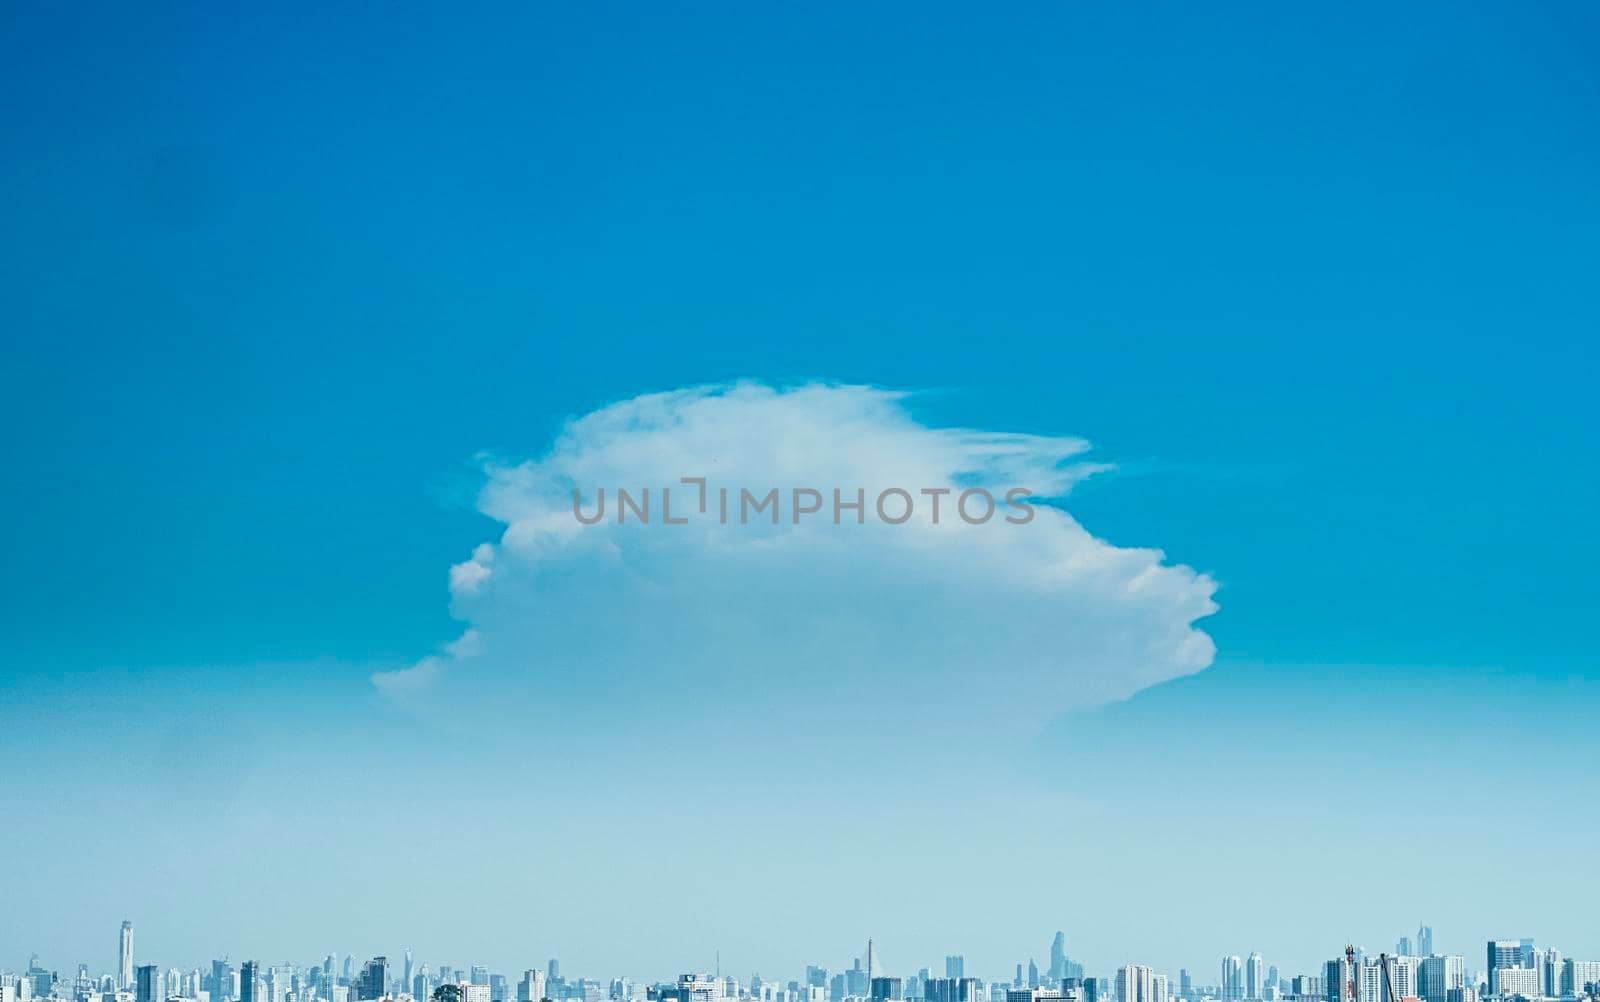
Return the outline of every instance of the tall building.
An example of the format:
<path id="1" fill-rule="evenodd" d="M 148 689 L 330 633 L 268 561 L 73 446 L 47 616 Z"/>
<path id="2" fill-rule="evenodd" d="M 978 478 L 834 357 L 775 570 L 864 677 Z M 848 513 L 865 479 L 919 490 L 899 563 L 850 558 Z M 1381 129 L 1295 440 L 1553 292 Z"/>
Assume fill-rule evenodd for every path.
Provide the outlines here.
<path id="1" fill-rule="evenodd" d="M 545 973 L 535 969 L 530 969 L 525 971 L 523 978 L 518 987 L 518 996 L 519 1002 L 539 1002 L 546 997 L 546 978 Z"/>
<path id="2" fill-rule="evenodd" d="M 403 956 L 403 990 L 410 991 L 413 980 L 413 958 L 411 948 L 405 948 Z"/>
<path id="3" fill-rule="evenodd" d="M 945 958 L 945 977 L 951 979 L 959 979 L 964 977 L 964 955 L 947 955 Z"/>
<path id="4" fill-rule="evenodd" d="M 1415 955 L 1410 937 L 1403 936 L 1397 941 L 1395 953 L 1397 956 L 1406 957 Z"/>
<path id="5" fill-rule="evenodd" d="M 133 929 L 131 921 L 125 919 L 121 924 L 119 935 L 117 976 L 116 987 L 118 991 L 131 990 L 134 986 Z"/>
<path id="6" fill-rule="evenodd" d="M 1155 1002 L 1155 976 L 1152 968 L 1142 965 L 1126 965 L 1118 970 L 1115 981 L 1116 1002 Z"/>
<path id="7" fill-rule="evenodd" d="M 1600 961 L 1580 961 L 1568 959 L 1562 964 L 1562 996 L 1570 998 L 1580 995 L 1593 994 L 1600 989 Z"/>
<path id="8" fill-rule="evenodd" d="M 1533 967 L 1537 974 L 1541 994 L 1548 998 L 1558 997 L 1561 993 L 1561 955 L 1559 950 L 1551 949 L 1534 949 L 1533 954 Z"/>
<path id="9" fill-rule="evenodd" d="M 1536 999 L 1540 994 L 1540 989 L 1538 973 L 1533 967 L 1500 967 L 1495 970 L 1491 986 L 1491 994 L 1504 996 L 1521 995 Z"/>
<path id="10" fill-rule="evenodd" d="M 978 994 L 978 984 L 976 978 L 945 979 L 929 978 L 924 987 L 924 1002 L 977 1002 Z"/>
<path id="11" fill-rule="evenodd" d="M 260 984 L 258 961 L 245 961 L 240 965 L 239 978 L 239 1002 L 261 1002 L 259 991 Z"/>
<path id="12" fill-rule="evenodd" d="M 1226 1000 L 1237 1000 L 1243 998 L 1244 984 L 1244 970 L 1243 963 L 1237 955 L 1232 955 L 1222 959 L 1221 970 L 1221 980 L 1219 984 L 1219 990 L 1222 998 Z"/>
<path id="13" fill-rule="evenodd" d="M 1324 969 L 1324 993 L 1326 1002 L 1343 1002 L 1345 991 L 1345 986 L 1351 976 L 1347 960 L 1342 958 L 1325 962 Z"/>
<path id="14" fill-rule="evenodd" d="M 1458 955 L 1454 956 L 1431 955 L 1422 959 L 1419 982 L 1419 993 L 1426 1002 L 1450 1002 L 1450 991 L 1465 988 L 1465 975 L 1464 958 Z"/>
<path id="15" fill-rule="evenodd" d="M 153 964 L 136 968 L 135 977 L 135 994 L 136 1002 L 164 1002 L 164 989 L 162 983 L 162 975 L 160 969 Z"/>
<path id="16" fill-rule="evenodd" d="M 1259 1000 L 1263 998 L 1263 990 L 1265 986 L 1265 968 L 1262 956 L 1257 952 L 1252 951 L 1245 962 L 1244 997 L 1250 1000 Z"/>
<path id="17" fill-rule="evenodd" d="M 1426 957 L 1433 955 L 1433 935 L 1431 927 L 1425 924 L 1420 924 L 1417 936 L 1417 943 L 1419 955 Z"/>
<path id="18" fill-rule="evenodd" d="M 1065 969 L 1066 958 L 1064 950 L 1064 935 L 1063 931 L 1056 931 L 1050 949 L 1050 963 L 1049 974 L 1050 978 L 1058 982 L 1067 976 Z"/>
<path id="19" fill-rule="evenodd" d="M 1498 972 L 1507 969 L 1532 969 L 1534 944 L 1532 939 L 1487 941 L 1487 969 L 1486 974 L 1490 994 L 1509 994 L 1498 981 Z M 1521 983 L 1520 975 L 1516 982 Z"/>
<path id="20" fill-rule="evenodd" d="M 902 978 L 879 976 L 871 979 L 869 983 L 869 994 L 872 1002 L 895 1002 L 904 998 L 902 987 Z"/>
<path id="21" fill-rule="evenodd" d="M 1179 993 L 1182 998 L 1189 999 L 1193 997 L 1193 986 L 1191 972 L 1186 968 L 1182 968 L 1179 973 Z"/>
<path id="22" fill-rule="evenodd" d="M 364 964 L 359 981 L 356 986 L 358 1000 L 376 1000 L 384 997 L 387 989 L 387 959 L 383 955 L 373 958 Z"/>

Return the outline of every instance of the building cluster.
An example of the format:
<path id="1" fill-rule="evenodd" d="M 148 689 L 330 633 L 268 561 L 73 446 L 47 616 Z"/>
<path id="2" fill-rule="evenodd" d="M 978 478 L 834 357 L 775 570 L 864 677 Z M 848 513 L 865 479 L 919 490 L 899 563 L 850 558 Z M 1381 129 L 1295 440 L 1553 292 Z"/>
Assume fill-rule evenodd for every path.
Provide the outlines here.
<path id="1" fill-rule="evenodd" d="M 355 957 L 331 955 L 307 967 L 221 959 L 187 970 L 135 963 L 133 925 L 124 921 L 119 931 L 117 961 L 113 972 L 95 974 L 83 963 L 70 978 L 41 965 L 36 955 L 21 973 L 0 971 L 0 1002 L 1541 1002 L 1546 999 L 1600 1002 L 1600 961 L 1577 960 L 1529 939 L 1488 941 L 1483 971 L 1469 970 L 1464 955 L 1435 953 L 1429 926 L 1399 940 L 1393 954 L 1373 955 L 1351 946 L 1316 973 L 1285 975 L 1255 952 L 1224 957 L 1216 985 L 1198 984 L 1186 968 L 1174 978 L 1145 964 L 1126 964 L 1107 976 L 1091 976 L 1066 954 L 1063 933 L 1056 933 L 1043 971 L 1034 959 L 1018 963 L 1010 980 L 988 980 L 968 974 L 964 955 L 946 955 L 941 972 L 927 966 L 905 976 L 884 972 L 874 942 L 843 971 L 807 965 L 803 979 L 776 981 L 753 975 L 747 982 L 715 972 L 685 974 L 673 981 L 642 983 L 626 978 L 564 978 L 557 960 L 524 971 L 515 982 L 482 966 L 415 965 L 410 949 L 396 962 L 379 955 L 357 965 Z"/>

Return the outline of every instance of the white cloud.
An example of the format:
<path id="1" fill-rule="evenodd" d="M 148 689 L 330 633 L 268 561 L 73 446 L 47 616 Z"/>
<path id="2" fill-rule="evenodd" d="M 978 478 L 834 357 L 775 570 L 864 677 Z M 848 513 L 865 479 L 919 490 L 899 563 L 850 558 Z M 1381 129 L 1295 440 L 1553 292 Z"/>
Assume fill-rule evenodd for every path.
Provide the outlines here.
<path id="1" fill-rule="evenodd" d="M 1214 582 L 1150 549 L 1121 548 L 1093 537 L 1060 508 L 1040 506 L 1029 524 L 1007 524 L 1005 506 L 985 525 L 966 525 L 953 512 L 963 488 L 984 487 L 1001 499 L 1012 486 L 1057 499 L 1104 466 L 1082 461 L 1089 445 L 1080 439 L 928 427 L 911 417 L 906 395 L 869 387 L 814 385 L 785 389 L 742 382 L 636 397 L 570 421 L 543 459 L 513 464 L 490 463 L 479 507 L 506 527 L 449 572 L 454 613 L 471 625 L 469 645 L 373 680 L 387 694 L 403 700 L 426 689 L 432 702 L 448 693 L 506 707 L 521 699 L 574 712 L 709 715 L 744 721 L 827 714 L 865 720 L 899 712 L 1037 721 L 1072 706 L 1110 701 L 1210 665 L 1215 648 L 1194 622 L 1214 611 Z M 759 497 L 778 488 L 781 520 L 737 524 L 740 487 Z M 883 525 L 874 511 L 874 497 L 895 486 L 913 496 L 913 517 L 903 525 Z M 865 526 L 832 519 L 832 489 L 866 494 Z M 638 500 L 649 487 L 651 525 L 616 524 L 617 488 Z M 815 488 L 823 510 L 793 523 L 793 488 Z M 575 486 L 589 515 L 604 487 L 607 517 L 591 527 L 573 517 Z M 689 524 L 661 525 L 662 488 L 670 488 L 672 513 Z M 730 490 L 732 524 L 718 524 L 718 488 Z M 948 489 L 935 526 L 924 489 Z M 710 510 L 700 515 L 698 489 L 680 480 L 706 477 Z M 904 499 L 889 498 L 887 512 L 897 518 Z"/>

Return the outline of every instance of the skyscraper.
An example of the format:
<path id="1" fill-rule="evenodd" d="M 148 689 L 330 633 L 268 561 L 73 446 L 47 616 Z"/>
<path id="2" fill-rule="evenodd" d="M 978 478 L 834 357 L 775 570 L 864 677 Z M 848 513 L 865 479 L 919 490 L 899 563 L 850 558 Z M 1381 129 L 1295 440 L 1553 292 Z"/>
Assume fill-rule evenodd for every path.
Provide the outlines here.
<path id="1" fill-rule="evenodd" d="M 1487 941 L 1487 977 L 1490 994 L 1500 994 L 1502 989 L 1497 978 L 1497 972 L 1503 969 L 1533 968 L 1533 939 L 1513 940 Z"/>
<path id="2" fill-rule="evenodd" d="M 1420 924 L 1417 936 L 1417 945 L 1419 956 L 1428 957 L 1433 955 L 1433 936 L 1431 927 L 1425 924 Z"/>
<path id="3" fill-rule="evenodd" d="M 945 959 L 945 974 L 946 978 L 957 979 L 964 977 L 964 955 L 947 955 Z"/>
<path id="4" fill-rule="evenodd" d="M 1157 1002 L 1155 991 L 1155 976 L 1152 968 L 1141 965 L 1126 965 L 1117 971 L 1115 988 L 1117 1002 Z"/>
<path id="5" fill-rule="evenodd" d="M 117 979 L 116 986 L 118 990 L 128 990 L 134 988 L 133 929 L 131 921 L 125 919 L 121 924 L 119 936 Z"/>
<path id="6" fill-rule="evenodd" d="M 243 962 L 240 966 L 240 973 L 239 1002 L 261 1002 L 258 990 L 258 963 L 252 960 Z"/>
<path id="7" fill-rule="evenodd" d="M 153 964 L 136 968 L 135 981 L 135 992 L 136 1002 L 163 1002 L 165 995 L 162 983 L 162 977 L 160 969 Z"/>
<path id="8" fill-rule="evenodd" d="M 1244 998 L 1252 1000 L 1259 1000 L 1263 998 L 1263 989 L 1265 985 L 1265 970 L 1262 956 L 1257 952 L 1252 951 L 1248 957 L 1245 965 Z"/>
<path id="9" fill-rule="evenodd" d="M 413 958 L 411 948 L 404 949 L 403 970 L 403 990 L 410 991 L 413 979 Z"/>
<path id="10" fill-rule="evenodd" d="M 387 976 L 387 959 L 383 955 L 371 959 L 364 965 L 357 987 L 357 998 L 361 1000 L 374 1000 L 383 998 L 386 992 Z"/>
<path id="11" fill-rule="evenodd" d="M 1242 961 L 1236 954 L 1223 958 L 1221 969 L 1220 993 L 1223 999 L 1235 1000 L 1243 998 L 1244 973 Z"/>
<path id="12" fill-rule="evenodd" d="M 1465 985 L 1464 958 L 1460 956 L 1432 956 L 1422 958 L 1419 982 L 1419 994 L 1428 1002 L 1449 1002 L 1450 991 L 1462 989 Z"/>
<path id="13" fill-rule="evenodd" d="M 1066 976 L 1065 968 L 1066 958 L 1064 950 L 1064 935 L 1063 931 L 1056 931 L 1050 949 L 1050 961 L 1049 976 L 1058 982 Z"/>

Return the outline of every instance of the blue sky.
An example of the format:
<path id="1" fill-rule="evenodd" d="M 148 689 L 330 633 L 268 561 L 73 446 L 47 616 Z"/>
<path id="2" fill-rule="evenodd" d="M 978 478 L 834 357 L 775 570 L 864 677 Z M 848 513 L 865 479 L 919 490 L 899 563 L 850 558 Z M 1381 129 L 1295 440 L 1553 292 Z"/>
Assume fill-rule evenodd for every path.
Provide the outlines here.
<path id="1" fill-rule="evenodd" d="M 1589 853 L 1600 816 L 1596 770 L 1594 359 L 1600 23 L 1585 4 L 1286 7 L 1022 7 L 1003 16 L 942 4 L 813 9 L 476 6 L 446 14 L 373 6 L 249 15 L 168 7 L 89 11 L 30 4 L 10 7 L 0 45 L 9 127 L 0 171 L 9 239 L 0 245 L 5 629 L 0 791 L 12 805 L 13 908 L 0 915 L 1 962 L 107 963 L 115 923 L 133 917 L 156 963 L 413 949 L 434 962 L 536 963 L 661 975 L 720 948 L 729 966 L 791 976 L 807 961 L 842 967 L 875 934 L 890 964 L 916 968 L 956 949 L 996 977 L 1065 929 L 1069 952 L 1101 967 L 1136 960 L 1212 973 L 1216 957 L 1253 948 L 1298 971 L 1353 938 L 1379 948 L 1427 917 L 1454 951 L 1492 935 L 1533 935 L 1600 956 Z M 1213 666 L 1107 706 L 1032 701 L 1041 726 L 986 720 L 956 741 L 884 699 L 877 730 L 822 699 L 810 727 L 661 743 L 677 666 L 642 664 L 626 685 L 532 675 L 432 715 L 385 700 L 369 679 L 434 654 L 474 620 L 447 592 L 447 570 L 505 527 L 479 510 L 483 455 L 537 460 L 571 419 L 641 394 L 737 379 L 899 387 L 919 424 L 1084 437 L 1114 470 L 1077 484 L 1064 507 L 1115 547 L 1150 547 L 1216 581 Z M 748 671 L 717 706 L 745 723 L 794 716 L 757 651 L 707 647 Z M 700 882 L 761 914 L 674 911 Z M 483 898 L 473 923 L 443 922 L 438 898 Z M 1372 870 L 1370 893 L 1342 894 L 1348 869 Z"/>

